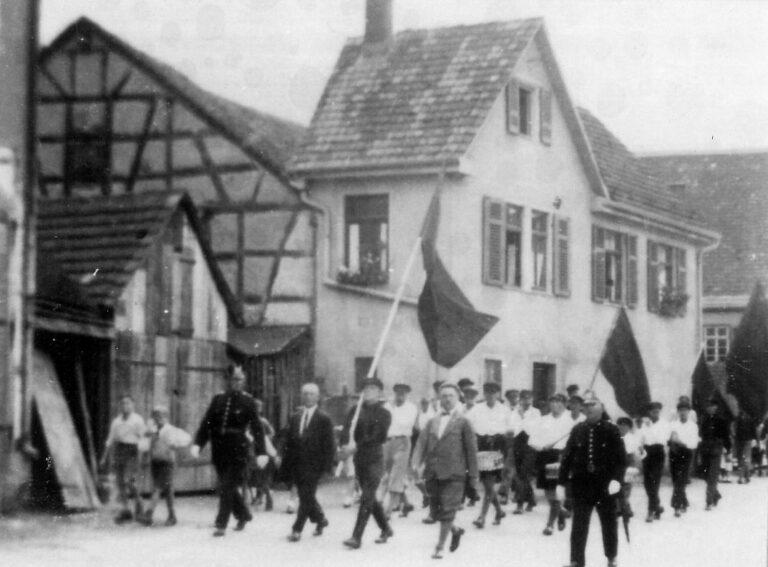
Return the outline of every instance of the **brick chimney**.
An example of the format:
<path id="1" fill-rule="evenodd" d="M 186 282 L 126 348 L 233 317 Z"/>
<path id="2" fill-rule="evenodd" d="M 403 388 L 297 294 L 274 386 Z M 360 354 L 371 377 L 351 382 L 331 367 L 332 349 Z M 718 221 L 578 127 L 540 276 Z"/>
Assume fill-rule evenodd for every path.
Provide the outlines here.
<path id="1" fill-rule="evenodd" d="M 392 0 L 366 0 L 366 24 L 364 42 L 368 44 L 374 44 L 389 40 L 392 34 Z"/>

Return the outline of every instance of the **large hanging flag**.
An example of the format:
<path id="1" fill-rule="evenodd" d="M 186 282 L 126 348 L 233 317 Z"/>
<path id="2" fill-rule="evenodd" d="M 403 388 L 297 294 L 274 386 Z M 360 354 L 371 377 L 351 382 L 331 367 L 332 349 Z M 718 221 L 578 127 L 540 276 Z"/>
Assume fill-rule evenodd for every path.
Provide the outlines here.
<path id="1" fill-rule="evenodd" d="M 756 418 L 762 418 L 768 409 L 768 306 L 762 285 L 758 282 L 754 289 L 744 314 L 734 333 L 734 337 L 726 359 L 726 369 L 728 376 L 728 392 L 735 396 L 741 408 Z"/>
<path id="2" fill-rule="evenodd" d="M 727 419 L 734 419 L 730 407 L 725 397 L 717 386 L 715 380 L 705 359 L 703 350 L 692 373 L 692 404 L 693 408 L 699 415 L 703 415 L 711 398 L 716 398 Z"/>
<path id="3" fill-rule="evenodd" d="M 473 306 L 448 273 L 439 256 L 435 247 L 440 215 L 440 197 L 438 188 L 432 198 L 421 232 L 421 243 L 424 265 L 427 276 L 426 281 L 418 302 L 418 319 L 432 360 L 443 367 L 450 368 L 455 365 L 469 353 L 498 321 L 497 317 L 476 311 Z"/>
<path id="4" fill-rule="evenodd" d="M 646 410 L 650 401 L 649 385 L 639 349 L 633 334 L 629 319 L 623 306 L 618 314 L 613 328 L 607 340 L 599 365 L 600 370 L 613 388 L 616 401 L 619 407 L 630 416 L 638 416 Z"/>

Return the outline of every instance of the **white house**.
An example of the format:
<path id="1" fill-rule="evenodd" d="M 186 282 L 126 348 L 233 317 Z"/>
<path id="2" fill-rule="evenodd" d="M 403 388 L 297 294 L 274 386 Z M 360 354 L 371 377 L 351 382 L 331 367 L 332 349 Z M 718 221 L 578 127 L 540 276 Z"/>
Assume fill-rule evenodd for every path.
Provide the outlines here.
<path id="1" fill-rule="evenodd" d="M 701 250 L 717 243 L 717 235 L 699 225 L 677 197 L 644 171 L 641 163 L 596 118 L 572 105 L 541 18 L 391 33 L 391 2 L 368 2 L 380 9 L 369 13 L 365 38 L 347 42 L 319 103 L 303 145 L 293 161 L 292 174 L 303 182 L 308 199 L 326 212 L 319 240 L 315 370 L 332 394 L 351 389 L 367 369 L 408 256 L 439 178 L 445 174 L 437 249 L 453 278 L 478 310 L 499 316 L 500 322 L 463 361 L 450 370 L 438 368 L 430 359 L 417 322 L 415 303 L 425 277 L 420 265 L 414 270 L 377 372 L 386 384 L 409 381 L 418 395 L 426 395 L 433 379 L 468 376 L 477 382 L 498 381 L 505 388 L 532 388 L 539 399 L 574 382 L 589 387 L 618 308 L 625 304 L 644 360 L 652 397 L 668 404 L 690 389 L 689 379 L 699 351 Z"/>

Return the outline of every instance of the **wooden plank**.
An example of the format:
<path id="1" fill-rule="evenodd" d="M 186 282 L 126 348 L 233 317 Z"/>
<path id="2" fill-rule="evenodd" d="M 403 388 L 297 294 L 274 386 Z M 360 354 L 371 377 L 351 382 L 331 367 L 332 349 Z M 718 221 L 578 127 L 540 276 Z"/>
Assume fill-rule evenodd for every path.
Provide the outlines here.
<path id="1" fill-rule="evenodd" d="M 84 426 L 86 437 L 86 444 L 88 448 L 90 470 L 94 478 L 98 473 L 96 453 L 96 449 L 92 427 L 91 415 L 87 404 L 85 383 L 82 365 L 82 358 L 78 357 L 75 363 L 75 370 L 74 370 L 78 391 L 78 399 L 83 416 Z"/>
<path id="2" fill-rule="evenodd" d="M 135 151 L 133 163 L 132 163 L 126 187 L 127 192 L 133 192 L 134 187 L 141 163 L 148 138 L 157 108 L 157 100 L 153 99 L 146 113 L 142 128 L 142 134 Z"/>
<path id="3" fill-rule="evenodd" d="M 68 406 L 52 363 L 45 355 L 36 350 L 33 357 L 32 386 L 32 394 L 37 406 L 38 413 L 50 452 L 57 478 L 61 488 L 63 502 L 67 508 L 91 510 L 100 506 L 93 479 L 88 469 Z"/>
<path id="4" fill-rule="evenodd" d="M 205 142 L 201 137 L 197 136 L 193 140 L 196 147 L 200 155 L 201 160 L 206 171 L 220 198 L 225 202 L 230 202 L 229 196 L 225 189 L 223 182 L 219 174 L 218 168 L 214 163 Z"/>

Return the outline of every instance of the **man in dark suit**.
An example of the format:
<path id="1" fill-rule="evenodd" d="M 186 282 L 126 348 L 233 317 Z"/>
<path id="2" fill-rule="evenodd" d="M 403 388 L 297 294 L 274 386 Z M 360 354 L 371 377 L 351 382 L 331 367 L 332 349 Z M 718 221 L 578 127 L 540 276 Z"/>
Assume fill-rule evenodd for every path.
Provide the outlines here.
<path id="1" fill-rule="evenodd" d="M 699 431 L 701 442 L 699 449 L 704 468 L 706 483 L 706 511 L 712 510 L 713 506 L 717 506 L 721 496 L 717 488 L 721 459 L 723 452 L 730 453 L 731 443 L 729 425 L 726 419 L 720 415 L 720 402 L 716 397 L 712 397 L 708 402 L 706 410 L 699 423 Z"/>
<path id="2" fill-rule="evenodd" d="M 440 522 L 440 534 L 433 558 L 438 559 L 442 557 L 442 552 L 449 533 L 452 537 L 449 549 L 454 552 L 458 547 L 464 530 L 454 526 L 455 515 L 461 504 L 467 479 L 472 487 L 476 489 L 478 480 L 477 445 L 476 436 L 469 421 L 461 414 L 459 404 L 459 388 L 452 384 L 443 384 L 440 391 L 441 412 L 430 420 L 425 428 L 420 434 L 412 460 L 412 468 L 418 472 L 423 465 L 424 469 L 422 473 L 430 499 L 430 516 Z"/>
<path id="3" fill-rule="evenodd" d="M 363 380 L 360 404 L 349 412 L 340 442 L 343 448 L 343 458 L 347 458 L 352 452 L 356 475 L 361 491 L 360 505 L 352 537 L 343 542 L 349 549 L 358 549 L 361 545 L 362 537 L 369 518 L 372 514 L 381 532 L 375 543 L 385 543 L 393 534 L 382 505 L 376 498 L 376 493 L 384 473 L 383 444 L 387 441 L 387 435 L 391 422 L 391 413 L 384 408 L 381 398 L 383 387 L 382 382 L 377 377 Z"/>
<path id="4" fill-rule="evenodd" d="M 197 458 L 201 449 L 210 441 L 212 448 L 212 461 L 218 477 L 219 507 L 215 522 L 215 531 L 213 535 L 219 537 L 224 535 L 231 513 L 237 519 L 236 531 L 242 530 L 252 517 L 239 490 L 245 480 L 247 469 L 249 446 L 253 443 L 258 467 L 264 468 L 269 460 L 266 454 L 263 430 L 254 399 L 251 395 L 243 391 L 245 383 L 245 375 L 240 367 L 230 366 L 227 373 L 227 392 L 214 396 L 197 432 L 190 454 L 193 458 Z"/>
<path id="5" fill-rule="evenodd" d="M 331 471 L 335 452 L 335 443 L 331 418 L 318 408 L 320 393 L 317 384 L 307 383 L 302 386 L 301 394 L 303 409 L 292 416 L 289 422 L 284 455 L 278 478 L 279 480 L 297 486 L 299 501 L 297 516 L 287 540 L 294 542 L 298 542 L 307 519 L 316 524 L 314 535 L 321 535 L 328 522 L 321 507 L 316 498 L 317 486 L 323 474 Z"/>
<path id="6" fill-rule="evenodd" d="M 620 490 L 626 466 L 626 455 L 623 442 L 617 427 L 603 418 L 603 404 L 594 396 L 584 401 L 587 420 L 574 426 L 562 456 L 557 489 L 559 499 L 564 496 L 564 487 L 570 480 L 573 499 L 573 517 L 571 537 L 571 558 L 567 567 L 585 567 L 585 550 L 592 508 L 597 508 L 602 530 L 604 553 L 608 560 L 608 567 L 615 567 L 618 543 L 618 530 L 615 499 Z"/>

